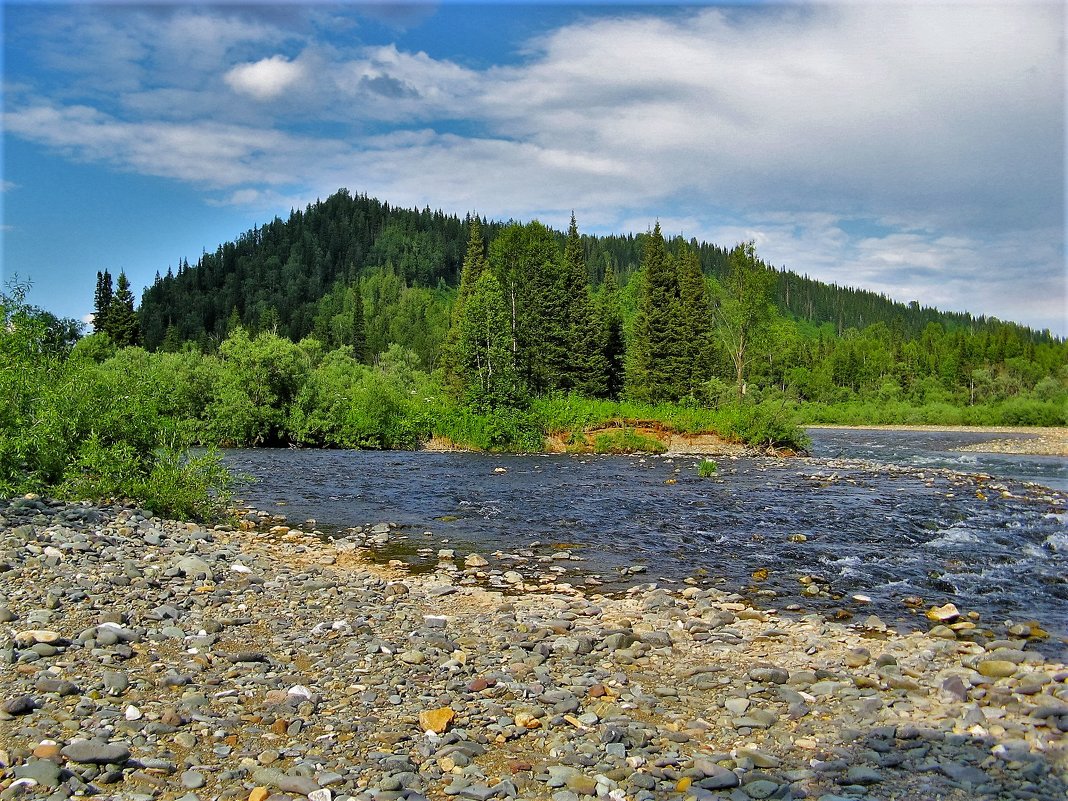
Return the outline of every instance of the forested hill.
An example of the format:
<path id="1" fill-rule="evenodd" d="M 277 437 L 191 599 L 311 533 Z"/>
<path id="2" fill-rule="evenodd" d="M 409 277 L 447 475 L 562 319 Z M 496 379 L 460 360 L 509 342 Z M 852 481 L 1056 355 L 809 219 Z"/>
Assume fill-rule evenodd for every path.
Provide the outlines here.
<path id="1" fill-rule="evenodd" d="M 206 348 L 222 339 L 237 321 L 251 330 L 273 329 L 295 341 L 313 333 L 331 311 L 330 293 L 374 274 L 386 276 L 371 288 L 396 295 L 399 290 L 422 288 L 404 297 L 409 307 L 405 316 L 416 320 L 431 315 L 457 283 L 469 229 L 468 220 L 439 211 L 404 209 L 343 189 L 326 199 L 254 229 L 202 256 L 192 265 L 184 257 L 145 290 L 139 312 L 144 345 L 150 350 L 192 339 Z M 930 323 L 940 323 L 947 332 L 958 329 L 1000 331 L 1000 335 L 1035 342 L 1051 341 L 1049 334 L 994 320 L 898 302 L 877 293 L 828 284 L 785 270 L 779 272 L 772 296 L 782 315 L 819 326 L 830 323 L 836 334 L 882 322 L 903 338 L 915 338 Z M 627 283 L 641 261 L 644 235 L 587 236 L 582 237 L 591 286 L 598 286 L 609 264 L 623 284 Z M 728 250 L 722 246 L 690 240 L 705 273 L 720 280 L 726 273 Z M 504 227 L 502 223 L 483 220 L 483 231 L 488 245 Z M 388 341 L 388 330 L 378 334 Z"/>

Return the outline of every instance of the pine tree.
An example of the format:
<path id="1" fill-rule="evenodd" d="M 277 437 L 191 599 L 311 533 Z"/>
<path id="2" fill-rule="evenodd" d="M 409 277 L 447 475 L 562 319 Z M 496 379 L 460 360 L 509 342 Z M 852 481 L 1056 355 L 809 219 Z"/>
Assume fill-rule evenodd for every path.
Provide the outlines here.
<path id="1" fill-rule="evenodd" d="M 586 396 L 604 397 L 607 393 L 607 366 L 602 345 L 602 333 L 589 292 L 586 260 L 574 213 L 572 213 L 569 230 L 564 250 L 563 265 L 564 294 L 567 304 L 567 336 L 569 360 L 558 384 L 561 388 L 574 390 Z"/>
<path id="2" fill-rule="evenodd" d="M 461 271 L 459 290 L 451 312 L 450 326 L 442 352 L 442 361 L 447 383 L 454 392 L 461 391 L 463 382 L 459 351 L 461 335 L 461 322 L 464 318 L 466 304 L 471 295 L 478 280 L 488 268 L 481 226 L 477 215 L 469 218 L 469 235 Z"/>
<path id="3" fill-rule="evenodd" d="M 605 368 L 605 395 L 613 399 L 619 398 L 622 393 L 624 385 L 624 362 L 625 348 L 623 316 L 615 270 L 609 260 L 606 265 L 598 297 L 598 313 L 601 330 L 601 344 Z"/>
<path id="4" fill-rule="evenodd" d="M 677 381 L 686 393 L 692 394 L 696 388 L 710 377 L 710 348 L 711 314 L 707 283 L 696 252 L 684 244 L 675 256 L 675 261 L 679 291 L 679 322 L 685 335 L 682 341 L 685 345 Z"/>
<path id="5" fill-rule="evenodd" d="M 105 330 L 116 345 L 122 347 L 137 345 L 140 339 L 140 332 L 138 320 L 134 307 L 134 299 L 128 279 L 124 272 L 119 273 L 116 291 L 107 309 Z"/>
<path id="6" fill-rule="evenodd" d="M 107 271 L 98 271 L 94 301 L 93 324 L 95 332 L 107 332 L 107 317 L 114 297 L 111 274 Z"/>
<path id="7" fill-rule="evenodd" d="M 634 329 L 634 340 L 630 347 L 626 379 L 628 395 L 637 400 L 652 402 L 678 399 L 683 394 L 679 378 L 686 348 L 679 319 L 679 290 L 674 260 L 669 256 L 658 222 L 652 233 L 646 236 L 641 267 L 641 289 Z"/>

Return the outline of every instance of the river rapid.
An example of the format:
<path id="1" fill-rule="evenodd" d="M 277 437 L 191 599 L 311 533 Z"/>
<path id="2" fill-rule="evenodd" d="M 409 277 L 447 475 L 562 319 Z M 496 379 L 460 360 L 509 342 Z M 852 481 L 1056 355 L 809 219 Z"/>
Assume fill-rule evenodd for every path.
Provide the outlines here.
<path id="1" fill-rule="evenodd" d="M 242 499 L 256 508 L 285 515 L 294 526 L 314 518 L 314 528 L 330 534 L 368 523 L 391 522 L 398 527 L 377 557 L 406 560 L 414 570 L 432 569 L 442 548 L 497 557 L 504 571 L 510 554 L 527 560 L 570 552 L 573 558 L 548 562 L 564 581 L 611 591 L 650 581 L 673 587 L 685 581 L 737 591 L 763 605 L 825 613 L 876 614 L 892 626 L 920 627 L 923 618 L 903 600 L 919 596 L 926 606 L 951 601 L 991 622 L 1037 620 L 1052 636 L 1043 649 L 1064 658 L 1068 622 L 1068 464 L 1061 458 L 955 452 L 953 448 L 991 438 L 984 434 L 812 429 L 813 458 L 720 458 L 715 478 L 699 478 L 694 456 L 515 456 L 457 453 L 284 450 L 228 450 L 226 464 L 254 480 L 240 490 Z M 807 581 L 823 591 L 816 598 L 804 594 Z"/>

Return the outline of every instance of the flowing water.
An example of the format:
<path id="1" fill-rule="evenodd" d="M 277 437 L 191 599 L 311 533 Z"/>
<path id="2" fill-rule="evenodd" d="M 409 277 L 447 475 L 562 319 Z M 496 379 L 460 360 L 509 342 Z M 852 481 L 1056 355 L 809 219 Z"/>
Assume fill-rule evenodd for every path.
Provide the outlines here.
<path id="1" fill-rule="evenodd" d="M 790 604 L 825 612 L 844 607 L 859 614 L 875 613 L 894 625 L 916 625 L 915 614 L 902 605 L 902 598 L 919 595 L 928 604 L 952 601 L 990 621 L 1037 620 L 1054 635 L 1047 647 L 1057 651 L 1068 632 L 1068 466 L 1065 459 L 960 453 L 951 449 L 990 435 L 814 429 L 812 459 L 721 458 L 715 478 L 699 478 L 694 457 L 600 456 L 510 456 L 460 453 L 262 450 L 228 451 L 227 463 L 257 480 L 244 489 L 241 497 L 256 508 L 283 513 L 296 525 L 311 517 L 325 533 L 367 523 L 392 522 L 400 527 L 381 557 L 406 559 L 416 570 L 434 565 L 438 548 L 454 548 L 460 556 L 470 552 L 551 554 L 565 548 L 584 561 L 552 562 L 569 569 L 560 579 L 578 584 L 594 575 L 607 591 L 650 580 L 671 586 L 690 576 L 707 585 L 746 593 L 780 608 Z M 801 595 L 803 576 L 814 576 L 841 598 L 821 601 Z M 852 594 L 869 596 L 872 602 L 858 605 Z"/>

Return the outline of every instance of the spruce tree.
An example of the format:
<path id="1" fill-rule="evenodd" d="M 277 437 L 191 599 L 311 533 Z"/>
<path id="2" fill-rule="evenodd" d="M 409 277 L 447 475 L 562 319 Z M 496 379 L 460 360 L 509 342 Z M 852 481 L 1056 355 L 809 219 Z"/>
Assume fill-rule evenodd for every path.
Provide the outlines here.
<path id="1" fill-rule="evenodd" d="M 108 270 L 97 272 L 97 279 L 94 297 L 93 325 L 95 332 L 107 332 L 107 319 L 114 295 L 111 276 Z"/>
<path id="2" fill-rule="evenodd" d="M 602 345 L 602 331 L 589 292 L 586 259 L 573 212 L 563 255 L 564 267 L 563 275 L 565 299 L 567 303 L 567 336 L 569 359 L 558 383 L 561 388 L 573 390 L 587 396 L 604 397 L 607 393 L 607 366 Z"/>
<path id="3" fill-rule="evenodd" d="M 140 339 L 139 323 L 134 308 L 134 300 L 128 279 L 124 272 L 120 272 L 117 282 L 117 288 L 106 313 L 106 322 L 105 329 L 114 343 L 120 347 L 136 345 Z"/>
<path id="4" fill-rule="evenodd" d="M 618 284 L 614 268 L 609 260 L 606 264 L 603 281 L 599 291 L 597 308 L 601 330 L 601 345 L 605 369 L 605 393 L 608 398 L 617 399 L 622 393 L 624 385 L 624 364 L 625 348 L 623 316 Z"/>
<path id="5" fill-rule="evenodd" d="M 685 347 L 680 359 L 677 380 L 684 392 L 692 394 L 698 385 L 710 378 L 710 348 L 711 310 L 706 280 L 696 252 L 684 244 L 676 255 L 675 260 L 679 290 L 679 322 L 685 335 L 682 341 Z"/>
<path id="6" fill-rule="evenodd" d="M 477 215 L 469 218 L 469 235 L 461 271 L 458 293 L 450 315 L 450 326 L 442 352 L 442 359 L 447 385 L 456 393 L 462 391 L 464 382 L 460 341 L 462 336 L 461 325 L 464 318 L 466 304 L 471 295 L 478 280 L 488 267 L 481 226 Z"/>
<path id="7" fill-rule="evenodd" d="M 468 239 L 461 271 L 457 305 L 454 313 L 459 314 L 462 310 L 462 305 L 471 294 L 478 279 L 488 266 L 485 249 L 485 245 L 480 222 L 477 215 L 470 218 Z"/>
<path id="8" fill-rule="evenodd" d="M 652 402 L 678 399 L 682 394 L 679 378 L 686 348 L 679 318 L 679 295 L 676 269 L 657 223 L 653 232 L 645 237 L 641 270 L 641 288 L 634 328 L 634 341 L 631 345 L 626 378 L 628 395 L 637 400 Z"/>

